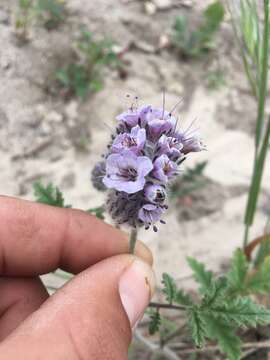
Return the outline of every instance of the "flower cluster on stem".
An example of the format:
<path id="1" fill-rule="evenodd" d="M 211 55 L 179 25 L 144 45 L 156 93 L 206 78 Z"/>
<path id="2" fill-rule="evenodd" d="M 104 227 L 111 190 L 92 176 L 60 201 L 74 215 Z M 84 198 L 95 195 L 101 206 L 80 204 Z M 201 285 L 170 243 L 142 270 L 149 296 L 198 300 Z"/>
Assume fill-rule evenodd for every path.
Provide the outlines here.
<path id="1" fill-rule="evenodd" d="M 157 232 L 157 222 L 163 223 L 162 216 L 164 212 L 168 207 L 166 202 L 167 198 L 168 188 L 173 179 L 179 174 L 179 168 L 188 153 L 201 151 L 204 147 L 198 135 L 190 128 L 184 131 L 177 128 L 177 119 L 169 112 L 162 108 L 155 108 L 150 105 L 139 107 L 132 107 L 127 111 L 117 116 L 116 132 L 112 136 L 112 140 L 108 147 L 108 152 L 105 156 L 104 161 L 96 165 L 94 172 L 102 180 L 102 184 L 109 190 L 107 202 L 109 213 L 117 224 L 127 224 L 135 228 L 143 226 L 147 229 L 151 227 Z"/>

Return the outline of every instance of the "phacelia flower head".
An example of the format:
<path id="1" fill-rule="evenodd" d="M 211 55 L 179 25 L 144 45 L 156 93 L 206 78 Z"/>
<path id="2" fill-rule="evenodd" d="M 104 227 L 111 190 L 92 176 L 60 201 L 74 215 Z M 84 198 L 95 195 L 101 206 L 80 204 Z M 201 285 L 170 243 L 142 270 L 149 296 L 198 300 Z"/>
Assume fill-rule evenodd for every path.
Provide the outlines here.
<path id="1" fill-rule="evenodd" d="M 172 114 L 164 109 L 157 109 L 148 104 L 141 107 L 133 106 L 127 111 L 117 116 L 116 130 L 108 147 L 108 151 L 104 156 L 104 162 L 96 168 L 95 173 L 103 173 L 102 180 L 103 184 L 108 190 L 107 208 L 114 221 L 118 224 L 127 224 L 133 227 L 143 226 L 147 229 L 151 227 L 156 231 L 158 222 L 164 223 L 162 216 L 168 207 L 166 203 L 168 188 L 179 172 L 179 167 L 188 153 L 202 151 L 204 147 L 199 137 L 189 129 L 185 131 L 177 129 L 177 120 Z"/>

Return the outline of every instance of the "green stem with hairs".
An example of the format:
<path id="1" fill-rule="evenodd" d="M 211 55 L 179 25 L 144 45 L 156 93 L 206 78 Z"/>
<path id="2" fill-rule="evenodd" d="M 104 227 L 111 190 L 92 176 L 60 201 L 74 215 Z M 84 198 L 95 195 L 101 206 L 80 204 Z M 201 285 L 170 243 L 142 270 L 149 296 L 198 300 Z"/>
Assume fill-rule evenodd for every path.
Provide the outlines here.
<path id="1" fill-rule="evenodd" d="M 176 310 L 185 311 L 190 308 L 190 306 L 178 305 L 170 304 L 158 303 L 154 302 L 150 302 L 148 306 L 148 307 L 152 308 L 161 309 L 165 309 Z"/>
<path id="2" fill-rule="evenodd" d="M 137 239 L 137 229 L 135 228 L 136 229 L 132 229 L 130 234 L 129 245 L 129 252 L 130 254 L 134 254 L 135 250 L 136 243 Z"/>

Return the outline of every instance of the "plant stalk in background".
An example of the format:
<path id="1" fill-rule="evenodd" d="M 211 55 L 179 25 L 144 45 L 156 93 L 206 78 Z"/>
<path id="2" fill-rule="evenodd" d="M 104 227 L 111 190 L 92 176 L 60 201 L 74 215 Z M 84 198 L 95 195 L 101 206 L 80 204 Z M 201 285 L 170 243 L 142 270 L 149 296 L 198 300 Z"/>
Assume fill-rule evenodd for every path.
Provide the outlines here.
<path id="1" fill-rule="evenodd" d="M 264 167 L 268 148 L 270 132 L 270 119 L 266 120 L 265 110 L 267 89 L 269 54 L 269 0 L 264 0 L 264 14 L 263 29 L 261 32 L 257 6 L 255 0 L 240 0 L 240 6 L 238 9 L 233 1 L 227 0 L 228 8 L 231 14 L 232 23 L 236 40 L 240 51 L 244 66 L 245 72 L 257 104 L 257 115 L 255 139 L 255 153 L 254 157 L 252 178 L 249 190 L 244 220 L 245 226 L 245 232 L 243 244 L 244 248 L 248 244 L 249 238 L 249 230 L 253 223 L 256 212 L 258 199 L 261 189 L 261 185 Z M 234 13 L 240 13 L 239 18 Z"/>
<path id="2" fill-rule="evenodd" d="M 249 229 L 254 220 L 259 194 L 261 189 L 261 185 L 266 156 L 268 149 L 270 130 L 270 118 L 268 119 L 268 123 L 264 132 L 263 131 L 266 122 L 265 111 L 265 106 L 267 89 L 268 69 L 269 47 L 269 0 L 264 0 L 264 26 L 260 64 L 258 67 L 259 88 L 258 109 L 258 114 L 256 127 L 255 144 L 255 152 L 253 170 L 252 178 L 248 196 L 248 199 L 245 216 L 245 229 L 244 246 L 246 246 L 248 242 Z"/>

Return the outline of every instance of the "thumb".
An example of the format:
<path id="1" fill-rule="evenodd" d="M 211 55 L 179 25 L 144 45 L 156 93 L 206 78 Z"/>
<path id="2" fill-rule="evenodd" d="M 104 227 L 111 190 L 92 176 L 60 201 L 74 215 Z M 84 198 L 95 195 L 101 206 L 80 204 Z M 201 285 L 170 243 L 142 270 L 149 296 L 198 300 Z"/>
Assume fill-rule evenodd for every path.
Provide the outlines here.
<path id="1" fill-rule="evenodd" d="M 149 302 L 154 290 L 154 276 L 150 266 L 134 256 L 128 255 L 121 255 L 104 260 L 78 275 L 42 305 L 43 306 L 17 328 L 18 329 L 0 345 L 0 353 L 6 356 L 2 357 L 9 360 L 17 360 L 18 354 L 22 354 L 20 358 L 29 360 L 38 359 L 66 360 L 103 359 L 118 360 L 127 359 L 128 348 L 131 338 L 131 330 L 142 315 Z"/>

